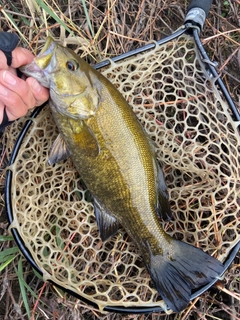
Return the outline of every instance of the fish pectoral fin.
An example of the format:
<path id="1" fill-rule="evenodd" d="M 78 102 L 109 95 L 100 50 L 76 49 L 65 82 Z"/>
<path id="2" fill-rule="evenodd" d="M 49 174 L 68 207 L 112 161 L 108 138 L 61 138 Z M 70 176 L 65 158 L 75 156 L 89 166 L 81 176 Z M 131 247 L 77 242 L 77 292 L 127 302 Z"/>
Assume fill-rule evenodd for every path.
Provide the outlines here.
<path id="1" fill-rule="evenodd" d="M 158 199 L 157 210 L 156 210 L 161 219 L 162 219 L 165 221 L 167 221 L 171 219 L 172 217 L 172 212 L 170 208 L 169 199 L 169 197 L 165 180 L 163 172 L 159 164 L 157 164 L 158 166 L 157 171 L 158 169 L 158 173 L 157 177 L 158 181 L 157 180 L 158 190 Z"/>
<path id="2" fill-rule="evenodd" d="M 98 156 L 100 149 L 99 144 L 96 137 L 89 126 L 83 121 L 81 121 L 73 119 L 69 119 L 69 123 L 71 127 L 72 133 L 72 137 L 75 143 L 79 148 L 81 152 L 85 154 L 83 155 L 94 157 Z"/>
<path id="3" fill-rule="evenodd" d="M 49 164 L 52 165 L 66 159 L 70 156 L 70 152 L 67 147 L 65 142 L 60 134 L 59 134 L 52 146 L 48 160 Z"/>
<path id="4" fill-rule="evenodd" d="M 104 241 L 117 232 L 119 227 L 118 220 L 107 212 L 95 198 L 94 201 L 94 209 L 97 223 L 100 233 L 101 240 Z"/>

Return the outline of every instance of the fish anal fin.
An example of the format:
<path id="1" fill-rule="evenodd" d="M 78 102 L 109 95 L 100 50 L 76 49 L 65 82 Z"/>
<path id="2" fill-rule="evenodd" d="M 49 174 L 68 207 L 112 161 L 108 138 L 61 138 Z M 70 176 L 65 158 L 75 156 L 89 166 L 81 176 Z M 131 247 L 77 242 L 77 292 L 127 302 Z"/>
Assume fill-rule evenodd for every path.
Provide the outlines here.
<path id="1" fill-rule="evenodd" d="M 103 241 L 107 240 L 110 236 L 114 235 L 118 230 L 119 226 L 118 221 L 115 217 L 109 214 L 101 205 L 95 198 L 94 201 L 94 209 L 97 223 L 102 241 Z"/>
<path id="2" fill-rule="evenodd" d="M 149 246 L 150 257 L 146 265 L 157 290 L 169 308 L 176 312 L 179 312 L 186 308 L 189 303 L 191 298 L 192 290 L 200 288 L 208 284 L 212 281 L 218 279 L 224 270 L 223 264 L 200 249 L 183 242 L 172 240 L 171 247 L 167 253 L 165 248 L 163 254 L 155 255 L 151 254 L 151 247 Z"/>
<path id="3" fill-rule="evenodd" d="M 61 161 L 65 160 L 70 156 L 70 152 L 67 147 L 65 142 L 60 134 L 59 134 L 54 142 L 50 151 L 49 157 L 48 160 L 49 164 L 52 165 Z"/>
<path id="4" fill-rule="evenodd" d="M 164 176 L 163 172 L 158 162 L 157 165 L 157 172 L 158 172 L 157 176 L 158 196 L 157 212 L 161 219 L 162 219 L 165 221 L 167 221 L 171 219 L 172 217 L 172 212 L 170 208 L 168 190 L 167 192 L 167 187 Z"/>

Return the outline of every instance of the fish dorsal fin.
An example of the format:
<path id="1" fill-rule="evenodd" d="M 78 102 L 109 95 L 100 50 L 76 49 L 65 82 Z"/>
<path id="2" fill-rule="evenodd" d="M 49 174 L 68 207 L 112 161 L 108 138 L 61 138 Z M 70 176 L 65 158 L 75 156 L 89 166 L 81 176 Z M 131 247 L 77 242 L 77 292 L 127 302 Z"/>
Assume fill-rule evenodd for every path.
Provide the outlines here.
<path id="1" fill-rule="evenodd" d="M 94 157 L 98 156 L 99 152 L 100 152 L 100 148 L 96 137 L 89 126 L 83 121 L 77 121 L 71 118 L 70 123 L 70 124 L 72 132 L 72 137 L 75 143 L 78 147 L 81 153 L 84 153 L 84 155 Z"/>
<path id="2" fill-rule="evenodd" d="M 70 156 L 70 152 L 67 147 L 65 142 L 60 134 L 59 134 L 54 142 L 52 146 L 48 160 L 49 164 L 52 165 L 66 159 Z"/>
<path id="3" fill-rule="evenodd" d="M 100 233 L 101 240 L 104 241 L 117 232 L 119 227 L 118 220 L 107 212 L 95 198 L 94 201 L 94 209 L 97 223 Z"/>
<path id="4" fill-rule="evenodd" d="M 169 197 L 165 180 L 163 172 L 158 162 L 157 164 L 157 173 L 158 171 L 157 177 L 158 193 L 158 197 L 157 212 L 162 219 L 166 221 L 170 220 L 172 216 L 172 214 L 169 203 Z"/>

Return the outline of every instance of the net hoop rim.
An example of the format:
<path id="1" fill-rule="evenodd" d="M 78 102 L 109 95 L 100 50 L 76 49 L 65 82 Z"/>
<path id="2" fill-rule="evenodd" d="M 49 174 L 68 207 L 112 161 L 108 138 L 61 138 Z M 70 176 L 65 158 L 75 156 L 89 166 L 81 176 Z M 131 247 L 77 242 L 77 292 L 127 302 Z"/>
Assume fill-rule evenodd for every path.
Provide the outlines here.
<path id="1" fill-rule="evenodd" d="M 47 102 L 41 106 L 36 108 L 32 113 L 30 117 L 26 122 L 19 135 L 13 149 L 9 163 L 9 166 L 15 162 L 17 156 L 24 138 L 28 131 L 33 121 L 40 113 L 47 104 Z M 240 249 L 240 241 L 238 241 L 232 249 L 223 264 L 224 266 L 223 272 L 215 279 L 192 294 L 190 300 L 196 299 L 198 297 L 206 291 L 217 282 L 226 271 L 230 265 L 233 261 L 236 255 Z M 112 306 L 107 306 L 102 309 L 108 312 L 140 314 L 156 312 L 165 312 L 161 307 L 134 307 Z M 5 188 L 5 200 L 7 217 L 10 225 L 13 221 L 12 198 L 11 190 L 12 180 L 12 173 L 11 169 L 7 169 L 6 173 Z M 42 271 L 37 265 L 34 260 L 29 250 L 25 247 L 24 242 L 19 234 L 18 230 L 15 228 L 11 228 L 11 231 L 16 242 L 19 248 L 23 255 L 35 270 L 41 275 L 43 275 Z M 51 283 L 57 286 L 57 287 L 96 308 L 99 309 L 97 304 L 92 301 L 85 298 L 70 290 L 63 287 L 55 282 L 50 280 Z"/>

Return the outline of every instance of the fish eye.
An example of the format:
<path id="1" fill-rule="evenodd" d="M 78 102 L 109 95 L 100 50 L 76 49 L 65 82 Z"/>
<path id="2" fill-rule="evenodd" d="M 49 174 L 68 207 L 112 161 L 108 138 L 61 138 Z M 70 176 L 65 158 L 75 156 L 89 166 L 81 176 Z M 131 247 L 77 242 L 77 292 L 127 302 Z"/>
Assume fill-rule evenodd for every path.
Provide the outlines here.
<path id="1" fill-rule="evenodd" d="M 79 68 L 79 64 L 74 60 L 70 60 L 68 61 L 67 61 L 66 65 L 67 69 L 71 71 L 75 71 Z"/>

